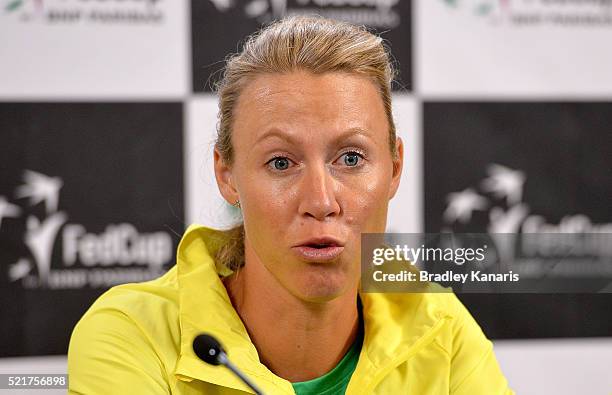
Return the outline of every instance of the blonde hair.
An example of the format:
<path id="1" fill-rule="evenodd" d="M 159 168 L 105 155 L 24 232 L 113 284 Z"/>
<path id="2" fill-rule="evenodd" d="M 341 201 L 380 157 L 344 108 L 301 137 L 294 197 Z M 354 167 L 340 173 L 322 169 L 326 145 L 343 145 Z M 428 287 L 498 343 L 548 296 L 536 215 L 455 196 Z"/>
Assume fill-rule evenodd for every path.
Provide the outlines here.
<path id="1" fill-rule="evenodd" d="M 396 158 L 396 131 L 392 115 L 391 96 L 391 85 L 396 75 L 391 56 L 383 39 L 369 32 L 366 27 L 316 16 L 293 16 L 274 22 L 248 37 L 241 52 L 230 56 L 227 60 L 222 80 L 216 85 L 219 101 L 216 148 L 219 152 L 222 159 L 229 165 L 233 164 L 234 152 L 231 140 L 234 111 L 240 94 L 246 84 L 256 76 L 262 74 L 287 73 L 298 70 L 306 70 L 315 74 L 330 72 L 345 72 L 357 74 L 367 77 L 378 87 L 383 103 L 389 127 L 388 142 L 392 157 Z M 215 258 L 218 264 L 234 271 L 244 265 L 244 224 L 225 231 L 228 242 L 218 250 Z"/>

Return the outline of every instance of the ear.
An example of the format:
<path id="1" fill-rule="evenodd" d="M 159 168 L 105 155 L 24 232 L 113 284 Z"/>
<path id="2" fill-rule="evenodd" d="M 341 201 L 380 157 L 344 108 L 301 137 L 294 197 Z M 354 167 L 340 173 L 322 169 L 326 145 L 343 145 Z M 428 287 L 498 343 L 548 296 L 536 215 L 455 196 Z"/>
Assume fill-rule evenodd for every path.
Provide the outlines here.
<path id="1" fill-rule="evenodd" d="M 232 175 L 232 168 L 224 161 L 216 147 L 214 150 L 214 167 L 215 177 L 221 194 L 226 201 L 232 206 L 239 198 L 238 190 L 236 190 L 234 181 Z"/>
<path id="2" fill-rule="evenodd" d="M 398 189 L 401 177 L 403 166 L 403 142 L 400 137 L 396 137 L 396 146 L 397 158 L 393 160 L 393 170 L 391 182 L 389 192 L 389 200 L 394 197 Z"/>

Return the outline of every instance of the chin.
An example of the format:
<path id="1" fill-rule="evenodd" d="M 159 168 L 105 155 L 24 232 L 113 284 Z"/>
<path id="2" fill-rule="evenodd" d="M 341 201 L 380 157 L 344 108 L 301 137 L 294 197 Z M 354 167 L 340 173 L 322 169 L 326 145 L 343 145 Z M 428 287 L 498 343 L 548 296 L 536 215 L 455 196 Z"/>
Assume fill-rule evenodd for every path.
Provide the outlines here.
<path id="1" fill-rule="evenodd" d="M 337 298 L 344 294 L 350 289 L 350 280 L 344 272 L 332 271 L 316 267 L 300 276 L 301 278 L 295 283 L 299 285 L 295 291 L 296 296 L 305 301 L 316 303 L 328 302 Z"/>

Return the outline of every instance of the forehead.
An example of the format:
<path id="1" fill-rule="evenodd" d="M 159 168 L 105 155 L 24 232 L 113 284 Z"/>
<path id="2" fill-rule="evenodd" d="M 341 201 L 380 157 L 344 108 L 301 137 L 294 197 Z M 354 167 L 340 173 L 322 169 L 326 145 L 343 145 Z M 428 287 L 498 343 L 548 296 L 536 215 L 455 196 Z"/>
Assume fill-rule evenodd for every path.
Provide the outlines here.
<path id="1" fill-rule="evenodd" d="M 378 133 L 382 138 L 386 138 L 387 122 L 383 103 L 377 86 L 366 77 L 342 72 L 333 72 L 316 75 L 306 71 L 297 71 L 284 74 L 267 74 L 259 75 L 249 82 L 243 89 L 234 112 L 234 121 L 233 130 L 241 142 L 251 143 L 272 126 L 305 137 L 332 135 L 350 128 L 360 128 L 371 132 L 374 139 Z"/>

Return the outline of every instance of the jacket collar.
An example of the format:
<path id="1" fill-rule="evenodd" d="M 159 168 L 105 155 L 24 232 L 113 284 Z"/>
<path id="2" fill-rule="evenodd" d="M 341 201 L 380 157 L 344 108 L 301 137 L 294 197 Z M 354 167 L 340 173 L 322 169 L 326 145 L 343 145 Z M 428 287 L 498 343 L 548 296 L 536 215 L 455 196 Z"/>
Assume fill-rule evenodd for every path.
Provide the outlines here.
<path id="1" fill-rule="evenodd" d="M 256 349 L 232 304 L 220 277 L 232 274 L 228 269 L 216 265 L 213 258 L 217 250 L 226 240 L 223 232 L 205 226 L 191 225 L 186 231 L 178 247 L 177 257 L 178 285 L 179 289 L 180 353 L 175 372 L 178 379 L 185 381 L 199 380 L 248 392 L 252 392 L 226 368 L 208 365 L 198 359 L 192 348 L 192 341 L 199 334 L 205 331 L 218 338 L 225 347 L 233 363 L 255 380 L 265 393 L 279 393 L 294 394 L 291 383 L 271 372 L 259 359 Z M 374 385 L 381 373 L 413 354 L 426 339 L 433 335 L 450 314 L 444 303 L 429 303 L 425 293 L 405 294 L 360 293 L 365 327 L 364 341 L 356 370 L 348 387 L 354 390 Z"/>

